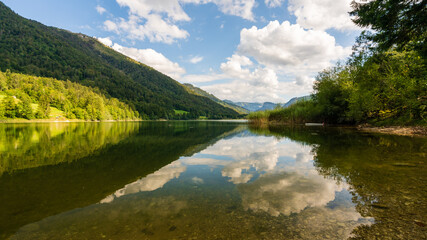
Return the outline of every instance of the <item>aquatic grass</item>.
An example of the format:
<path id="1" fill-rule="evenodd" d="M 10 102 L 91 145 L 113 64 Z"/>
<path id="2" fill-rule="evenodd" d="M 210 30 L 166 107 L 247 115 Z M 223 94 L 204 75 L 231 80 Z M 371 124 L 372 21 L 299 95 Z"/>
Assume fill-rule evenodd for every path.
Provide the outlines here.
<path id="1" fill-rule="evenodd" d="M 290 124 L 302 124 L 308 122 L 324 122 L 320 116 L 321 111 L 314 103 L 312 100 L 302 100 L 288 107 L 284 108 L 277 108 L 273 110 L 262 111 L 250 113 L 248 116 L 250 123 L 255 125 L 271 123 Z"/>

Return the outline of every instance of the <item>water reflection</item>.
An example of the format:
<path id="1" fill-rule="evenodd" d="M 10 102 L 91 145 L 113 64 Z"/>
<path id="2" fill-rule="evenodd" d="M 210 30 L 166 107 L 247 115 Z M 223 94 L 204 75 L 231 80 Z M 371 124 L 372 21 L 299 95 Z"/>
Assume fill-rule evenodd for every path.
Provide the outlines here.
<path id="1" fill-rule="evenodd" d="M 87 156 L 108 145 L 114 145 L 138 131 L 139 124 L 131 123 L 84 123 L 50 123 L 48 124 L 0 124 L 0 176 L 5 172 L 13 172 L 19 170 L 68 162 L 68 163 Z"/>
<path id="2" fill-rule="evenodd" d="M 262 175 L 252 183 L 239 185 L 239 190 L 241 193 L 244 208 L 256 211 L 264 211 L 274 216 L 278 216 L 281 214 L 287 215 L 300 212 L 308 207 L 317 207 L 326 206 L 326 204 L 335 199 L 335 192 L 342 191 L 342 187 L 335 184 L 335 182 L 328 180 L 315 173 L 309 173 L 304 175 L 297 172 L 281 172 L 279 173 L 270 173 Z"/>
<path id="3" fill-rule="evenodd" d="M 143 178 L 132 183 L 128 184 L 123 188 L 118 190 L 113 194 L 100 201 L 103 203 L 108 203 L 112 201 L 116 198 L 126 195 L 144 191 L 153 191 L 162 187 L 171 180 L 179 177 L 181 173 L 185 171 L 186 167 L 179 162 L 174 162 L 170 164 L 151 174 L 150 174 Z"/>
<path id="4" fill-rule="evenodd" d="M 351 188 L 344 179 L 339 181 L 321 174 L 314 165 L 318 156 L 316 144 L 308 145 L 275 136 L 257 136 L 242 128 L 238 128 L 216 140 L 193 154 L 187 150 L 185 155 L 154 172 L 131 183 L 123 185 L 112 194 L 108 194 L 98 203 L 49 217 L 21 228 L 11 239 L 53 239 L 63 235 L 71 238 L 146 239 L 198 238 L 205 239 L 344 239 L 350 236 L 355 228 L 362 225 L 370 225 L 374 222 L 372 218 L 361 215 L 356 209 L 349 191 Z M 185 139 L 176 135 L 176 143 Z M 179 133 L 185 135 L 192 130 L 188 129 Z M 154 153 L 160 158 L 162 151 Z M 201 149 L 199 144 L 196 149 Z"/>
<path id="5" fill-rule="evenodd" d="M 33 160 L 39 163 L 52 162 L 48 159 L 65 159 L 55 164 L 39 164 L 13 170 L 0 175 L 0 239 L 7 238 L 19 228 L 27 224 L 74 209 L 82 208 L 100 201 L 128 184 L 156 171 L 183 156 L 191 155 L 199 149 L 205 148 L 220 139 L 239 130 L 240 125 L 233 123 L 181 122 L 146 122 L 118 123 L 75 123 L 64 126 L 61 134 L 50 135 L 50 128 L 56 129 L 56 123 L 51 128 L 48 124 L 18 125 L 16 130 L 10 125 L 0 127 L 7 130 L 11 140 L 16 139 L 29 139 L 28 135 L 34 134 L 35 129 L 50 137 L 45 141 L 34 142 L 28 141 L 28 146 L 22 143 L 18 149 L 28 149 L 21 152 L 14 152 L 11 148 L 1 156 L 23 156 L 23 163 L 29 153 Z M 47 154 L 49 146 L 53 146 L 58 155 Z M 67 158 L 50 157 L 57 156 L 76 156 L 72 161 Z M 19 166 L 29 166 L 19 162 L 21 158 L 13 158 Z M 94 151 L 82 151 L 86 149 L 95 149 L 97 146 L 103 146 Z M 61 235 L 50 239 L 62 239 Z M 31 237 L 35 239 L 40 237 Z"/>
<path id="6" fill-rule="evenodd" d="M 375 224 L 369 225 L 362 225 L 354 229 L 352 238 L 357 239 L 426 239 L 427 207 L 427 184 L 427 139 L 423 137 L 406 137 L 361 133 L 355 133 L 352 129 L 296 128 L 273 128 L 267 129 L 254 128 L 250 131 L 266 136 L 274 136 L 278 138 L 288 138 L 303 144 L 309 144 L 313 146 L 314 162 L 317 171 L 326 178 L 341 182 L 346 182 L 353 197 L 352 201 L 356 204 L 356 209 L 362 216 L 375 218 Z"/>

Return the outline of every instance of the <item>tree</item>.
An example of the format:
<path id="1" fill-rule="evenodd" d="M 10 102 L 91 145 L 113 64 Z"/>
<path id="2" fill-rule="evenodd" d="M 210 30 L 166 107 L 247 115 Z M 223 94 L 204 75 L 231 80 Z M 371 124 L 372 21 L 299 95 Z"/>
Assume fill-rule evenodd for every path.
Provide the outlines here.
<path id="1" fill-rule="evenodd" d="M 50 100 L 48 96 L 45 95 L 47 94 L 42 94 L 39 100 L 39 105 L 37 111 L 37 118 L 48 118 L 50 113 Z"/>
<path id="2" fill-rule="evenodd" d="M 7 118 L 15 118 L 17 114 L 17 106 L 15 101 L 15 97 L 10 96 L 6 96 L 3 101 L 4 109 L 4 116 Z"/>
<path id="3" fill-rule="evenodd" d="M 34 117 L 33 108 L 32 110 L 31 104 L 31 100 L 28 96 L 24 96 L 21 100 L 21 101 L 18 105 L 18 117 L 29 119 L 33 119 Z"/>
<path id="4" fill-rule="evenodd" d="M 355 1 L 352 2 L 353 11 L 349 13 L 351 16 L 355 16 L 354 22 L 361 27 L 369 27 L 377 32 L 371 35 L 367 35 L 369 39 L 377 43 L 380 51 L 385 51 L 396 45 L 400 49 L 402 49 L 409 44 L 414 44 L 422 52 L 426 53 L 427 23 L 427 0 L 375 0 L 364 3 L 358 3 Z"/>

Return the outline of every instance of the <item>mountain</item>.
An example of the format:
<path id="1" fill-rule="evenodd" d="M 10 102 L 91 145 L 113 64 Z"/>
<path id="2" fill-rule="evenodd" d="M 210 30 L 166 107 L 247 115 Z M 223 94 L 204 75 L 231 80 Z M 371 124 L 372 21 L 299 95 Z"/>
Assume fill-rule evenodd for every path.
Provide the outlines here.
<path id="1" fill-rule="evenodd" d="M 264 102 L 262 106 L 258 111 L 270 110 L 274 109 L 277 105 L 277 104 L 270 102 Z"/>
<path id="2" fill-rule="evenodd" d="M 270 102 L 259 103 L 255 102 L 251 103 L 249 102 L 234 102 L 229 100 L 225 100 L 223 101 L 231 105 L 235 105 L 243 108 L 249 111 L 250 112 L 260 111 L 267 110 L 271 110 L 275 108 L 277 104 Z"/>
<path id="3" fill-rule="evenodd" d="M 213 95 L 199 88 L 194 86 L 191 84 L 186 83 L 182 85 L 184 85 L 190 93 L 201 96 L 206 97 L 219 104 L 225 107 L 230 108 L 234 110 L 240 114 L 247 114 L 250 112 L 246 109 L 236 105 L 231 102 L 226 102 L 219 99 Z"/>
<path id="4" fill-rule="evenodd" d="M 286 108 L 290 106 L 299 101 L 304 100 L 306 101 L 311 99 L 311 96 L 304 96 L 302 97 L 295 97 L 291 99 L 286 103 L 281 105 L 283 108 Z"/>
<path id="5" fill-rule="evenodd" d="M 175 109 L 188 112 L 184 118 L 196 118 L 200 116 L 205 116 L 211 118 L 236 118 L 239 114 L 235 111 L 219 104 L 206 97 L 189 93 L 185 87 L 171 78 L 145 65 L 135 61 L 115 51 L 99 42 L 94 38 L 60 29 L 46 26 L 35 21 L 26 19 L 16 14 L 0 1 L 0 70 L 4 72 L 8 69 L 13 72 L 77 82 L 83 85 L 99 89 L 106 97 L 113 97 L 125 102 L 140 113 L 142 117 L 157 118 L 180 118 L 183 114 L 175 114 Z"/>

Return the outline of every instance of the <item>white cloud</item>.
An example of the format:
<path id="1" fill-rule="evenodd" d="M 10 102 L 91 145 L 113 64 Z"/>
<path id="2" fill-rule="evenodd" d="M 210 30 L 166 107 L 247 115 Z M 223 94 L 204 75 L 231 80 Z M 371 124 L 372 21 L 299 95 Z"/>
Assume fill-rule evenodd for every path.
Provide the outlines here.
<path id="1" fill-rule="evenodd" d="M 338 30 L 355 30 L 360 29 L 352 22 L 348 13 L 352 10 L 350 5 L 353 0 L 321 0 L 323 1 L 315 0 L 289 0 L 288 9 L 291 13 L 297 17 L 297 23 L 303 27 L 309 29 L 324 30 L 334 28 Z"/>
<path id="2" fill-rule="evenodd" d="M 264 102 L 268 101 L 275 102 L 284 102 L 295 96 L 301 96 L 309 94 L 312 90 L 312 84 L 303 85 L 303 86 L 298 85 L 294 82 L 279 82 L 278 87 L 271 87 L 259 85 L 255 86 L 247 82 L 240 80 L 235 80 L 230 82 L 224 83 L 214 84 L 206 86 L 201 86 L 202 89 L 212 94 L 221 99 L 226 99 L 234 101 L 259 102 Z M 198 77 L 202 78 L 203 76 Z"/>
<path id="3" fill-rule="evenodd" d="M 109 20 L 107 20 L 104 22 L 104 26 L 107 31 L 116 32 L 114 33 L 119 33 L 118 25 L 115 23 Z"/>
<path id="4" fill-rule="evenodd" d="M 336 44 L 334 37 L 323 31 L 311 30 L 306 30 L 297 24 L 293 25 L 286 21 L 281 24 L 277 21 L 273 21 L 263 28 L 252 27 L 241 31 L 240 42 L 237 52 L 220 65 L 221 72 L 208 74 L 184 79 L 193 83 L 213 81 L 221 79 L 229 81 L 200 87 L 222 99 L 229 99 L 237 101 L 270 101 L 283 102 L 292 97 L 306 95 L 311 93 L 314 76 L 320 71 L 330 66 L 337 61 L 348 56 L 351 52 L 351 47 L 345 48 Z"/>
<path id="5" fill-rule="evenodd" d="M 257 67 L 254 71 L 246 67 L 254 65 L 252 61 L 248 57 L 234 54 L 232 57 L 226 59 L 229 61 L 222 63 L 220 67 L 224 74 L 230 78 L 235 79 L 239 79 L 245 81 L 251 85 L 255 86 L 274 87 L 278 85 L 277 74 L 271 69 L 267 68 Z"/>
<path id="6" fill-rule="evenodd" d="M 195 74 L 191 74 L 183 76 L 180 78 L 176 80 L 178 80 L 183 83 L 193 83 L 191 84 L 198 83 L 205 83 L 223 79 L 227 78 L 228 77 L 223 74 L 218 74 L 213 73 L 209 74 L 201 74 L 199 75 Z"/>
<path id="7" fill-rule="evenodd" d="M 159 53 L 152 49 L 144 49 L 130 48 L 124 47 L 118 44 L 115 44 L 111 47 L 115 50 L 135 60 L 154 68 L 159 71 L 175 79 L 180 78 L 180 76 L 186 72 L 183 68 L 179 66 L 179 64 L 168 59 L 163 54 Z"/>
<path id="8" fill-rule="evenodd" d="M 166 14 L 168 19 L 175 21 L 189 21 L 190 17 L 185 13 L 180 4 L 178 0 L 160 0 L 162 1 L 154 0 L 116 0 L 119 5 L 123 7 L 128 7 L 131 15 L 136 15 L 143 18 L 146 18 L 153 14 L 156 15 Z"/>
<path id="9" fill-rule="evenodd" d="M 202 4 L 213 3 L 217 5 L 220 11 L 226 14 L 238 16 L 248 20 L 254 21 L 252 10 L 255 6 L 255 0 L 164 0 L 160 1 L 154 0 L 116 0 L 121 7 L 125 7 L 129 9 L 129 15 L 128 19 L 118 18 L 111 20 L 106 20 L 104 23 L 105 30 L 114 32 L 125 36 L 130 39 L 144 40 L 147 39 L 151 42 L 161 42 L 169 44 L 173 43 L 178 39 L 185 39 L 190 35 L 187 31 L 179 27 L 178 22 L 184 22 L 192 20 L 185 12 L 182 7 L 183 4 Z"/>
<path id="10" fill-rule="evenodd" d="M 109 47 L 112 47 L 113 45 L 113 44 L 112 40 L 108 37 L 104 38 L 97 38 L 99 42 L 100 42 Z"/>
<path id="11" fill-rule="evenodd" d="M 166 21 L 159 15 L 151 14 L 144 20 L 139 17 L 135 15 L 130 15 L 128 20 L 121 18 L 115 20 L 115 22 L 108 20 L 104 21 L 105 30 L 114 32 L 118 34 L 124 34 L 127 38 L 132 39 L 143 40 L 147 38 L 152 42 L 161 42 L 169 44 L 173 43 L 177 39 L 186 39 L 189 35 L 187 31 L 181 29 L 177 26 Z"/>
<path id="12" fill-rule="evenodd" d="M 192 58 L 189 60 L 189 61 L 194 64 L 196 64 L 202 61 L 203 59 L 203 57 L 201 56 L 196 56 Z"/>
<path id="13" fill-rule="evenodd" d="M 100 14 L 102 15 L 103 13 L 107 12 L 107 10 L 101 6 L 99 5 L 96 6 L 96 11 Z"/>
<path id="14" fill-rule="evenodd" d="M 135 60 L 151 67 L 175 79 L 179 78 L 186 72 L 184 68 L 180 67 L 178 63 L 172 61 L 167 58 L 162 54 L 152 49 L 143 49 L 131 48 L 125 47 L 111 41 L 111 39 L 107 37 L 108 38 L 97 38 L 100 42 L 110 47 L 116 51 L 121 53 Z"/>
<path id="15" fill-rule="evenodd" d="M 351 52 L 351 48 L 344 48 L 336 44 L 334 37 L 323 31 L 310 30 L 306 30 L 297 24 L 292 26 L 287 20 L 281 24 L 277 21 L 272 21 L 266 27 L 259 29 L 256 27 L 242 30 L 238 50 L 241 54 L 252 57 L 261 64 L 273 69 L 282 71 L 287 74 L 306 75 L 317 72 L 325 68 L 331 66 L 332 61 L 348 56 Z"/>
<path id="16" fill-rule="evenodd" d="M 213 0 L 212 2 L 218 5 L 221 11 L 226 14 L 242 17 L 242 18 L 247 20 L 254 21 L 254 18 L 252 10 L 255 6 L 256 5 L 255 0 Z"/>
<path id="17" fill-rule="evenodd" d="M 252 10 L 256 5 L 256 4 L 255 0 L 179 0 L 179 2 L 184 3 L 202 4 L 213 3 L 217 5 L 220 11 L 224 13 L 225 14 L 242 17 L 242 18 L 247 20 L 254 21 L 254 16 Z"/>
<path id="18" fill-rule="evenodd" d="M 276 7 L 277 7 L 281 6 L 284 1 L 285 0 L 265 0 L 266 7 L 267 6 L 271 8 Z"/>

